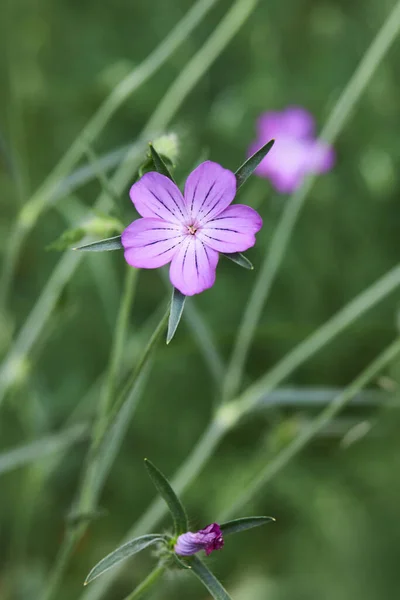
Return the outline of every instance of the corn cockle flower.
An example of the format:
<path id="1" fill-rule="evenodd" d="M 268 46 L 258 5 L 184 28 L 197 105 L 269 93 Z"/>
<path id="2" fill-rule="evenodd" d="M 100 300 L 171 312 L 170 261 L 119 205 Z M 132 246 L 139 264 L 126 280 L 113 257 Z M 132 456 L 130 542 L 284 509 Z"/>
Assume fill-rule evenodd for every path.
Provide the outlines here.
<path id="1" fill-rule="evenodd" d="M 183 534 L 178 537 L 174 547 L 175 554 L 186 556 L 192 555 L 203 549 L 207 556 L 215 550 L 221 549 L 224 545 L 224 541 L 220 527 L 217 523 L 213 523 L 195 533 L 189 532 Z"/>
<path id="2" fill-rule="evenodd" d="M 274 147 L 261 162 L 255 171 L 258 175 L 269 179 L 277 191 L 281 193 L 290 193 L 296 190 L 301 184 L 305 176 L 312 173 L 322 173 L 330 170 L 333 166 L 335 159 L 333 148 L 324 142 L 315 138 L 315 124 L 313 116 L 307 111 L 301 107 L 291 106 L 280 112 L 269 111 L 261 115 L 257 123 L 257 141 L 250 146 L 249 155 L 253 154 L 271 138 L 275 139 Z"/>
<path id="3" fill-rule="evenodd" d="M 139 268 L 157 268 L 170 263 L 170 281 L 183 294 L 189 296 L 199 293 L 214 285 L 219 252 L 228 253 L 242 252 L 255 245 L 255 234 L 262 228 L 262 220 L 256 211 L 248 206 L 237 204 L 231 205 L 236 193 L 236 178 L 234 173 L 211 161 L 206 161 L 199 165 L 188 177 L 183 195 L 175 184 L 167 177 L 156 172 L 147 173 L 131 187 L 130 194 L 131 199 L 141 217 L 129 225 L 122 234 L 121 240 L 125 250 L 125 259 L 131 266 Z"/>

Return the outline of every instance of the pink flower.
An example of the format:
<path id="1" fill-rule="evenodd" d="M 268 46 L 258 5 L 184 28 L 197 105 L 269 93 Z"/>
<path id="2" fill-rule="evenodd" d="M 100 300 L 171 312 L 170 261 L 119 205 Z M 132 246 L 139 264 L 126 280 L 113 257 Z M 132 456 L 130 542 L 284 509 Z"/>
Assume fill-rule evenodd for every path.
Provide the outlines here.
<path id="1" fill-rule="evenodd" d="M 174 547 L 175 554 L 186 556 L 194 554 L 203 549 L 204 549 L 207 556 L 213 551 L 221 549 L 225 545 L 220 527 L 217 523 L 213 523 L 195 533 L 189 532 L 183 534 L 179 536 Z"/>
<path id="2" fill-rule="evenodd" d="M 262 228 L 262 220 L 256 211 L 247 206 L 238 204 L 231 205 L 236 193 L 236 179 L 234 173 L 211 161 L 206 161 L 198 166 L 189 176 L 186 182 L 184 196 L 173 182 L 164 175 L 154 172 L 147 173 L 131 187 L 130 194 L 131 199 L 142 218 L 131 223 L 124 231 L 121 238 L 125 251 L 125 259 L 131 266 L 139 268 L 157 268 L 170 263 L 170 281 L 183 294 L 189 296 L 199 293 L 211 287 L 215 281 L 219 252 L 228 253 L 242 252 L 255 245 L 255 234 Z"/>
<path id="3" fill-rule="evenodd" d="M 280 112 L 266 112 L 258 119 L 257 128 L 257 141 L 250 146 L 249 155 L 255 152 L 270 139 L 275 139 L 274 147 L 261 162 L 255 171 L 255 173 L 270 180 L 277 191 L 281 193 L 290 193 L 296 190 L 302 183 L 303 179 L 307 174 L 316 173 L 322 173 L 330 170 L 334 166 L 335 157 L 333 148 L 315 138 L 315 123 L 311 114 L 301 107 L 291 106 Z"/>

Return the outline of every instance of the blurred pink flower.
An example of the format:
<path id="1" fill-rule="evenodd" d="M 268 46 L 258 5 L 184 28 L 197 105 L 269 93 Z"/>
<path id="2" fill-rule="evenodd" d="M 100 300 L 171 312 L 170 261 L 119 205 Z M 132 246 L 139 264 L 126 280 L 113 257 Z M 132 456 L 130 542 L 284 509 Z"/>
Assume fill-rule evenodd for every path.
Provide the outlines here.
<path id="1" fill-rule="evenodd" d="M 279 193 L 290 193 L 296 190 L 302 183 L 305 176 L 312 173 L 323 173 L 330 170 L 333 166 L 335 161 L 335 156 L 333 148 L 324 142 L 315 138 L 315 124 L 313 116 L 307 111 L 301 107 L 291 106 L 279 112 L 271 111 L 265 113 L 260 116 L 257 123 L 257 140 L 249 147 L 249 155 L 253 154 L 271 139 L 275 139 L 275 144 L 269 153 L 261 162 L 255 171 L 257 175 L 269 179 Z"/>

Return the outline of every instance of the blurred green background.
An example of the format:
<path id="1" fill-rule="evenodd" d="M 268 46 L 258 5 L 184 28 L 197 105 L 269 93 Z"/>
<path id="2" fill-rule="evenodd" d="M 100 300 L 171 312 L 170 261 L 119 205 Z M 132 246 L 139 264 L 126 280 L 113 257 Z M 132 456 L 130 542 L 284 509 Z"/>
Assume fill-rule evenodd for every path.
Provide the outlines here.
<path id="1" fill-rule="evenodd" d="M 377 599 L 396 597 L 399 589 L 400 501 L 400 417 L 395 405 L 385 409 L 386 390 L 396 388 L 400 365 L 395 365 L 374 386 L 373 404 L 361 397 L 245 507 L 244 514 L 275 515 L 277 523 L 230 538 L 223 552 L 213 554 L 209 564 L 236 600 Z M 4 254 L 18 210 L 48 174 L 113 87 L 154 49 L 193 3 L 188 1 L 2 0 L 1 7 L 0 137 L 0 249 Z M 398 262 L 400 121 L 399 47 L 396 43 L 377 71 L 336 145 L 336 168 L 317 182 L 302 214 L 255 337 L 247 369 L 248 380 L 261 375 L 348 301 Z M 168 128 L 179 136 L 176 176 L 179 181 L 205 156 L 234 170 L 242 163 L 255 133 L 255 120 L 261 112 L 300 103 L 315 115 L 319 129 L 392 6 L 393 1 L 263 0 L 189 96 Z M 0 453 L 62 429 L 78 405 L 77 423 L 91 423 L 100 393 L 87 393 L 105 371 L 126 267 L 121 253 L 87 255 L 65 290 L 0 412 Z M 142 465 L 147 456 L 170 477 L 192 448 L 208 422 L 218 389 L 191 331 L 183 321 L 170 347 L 159 346 L 150 378 L 100 500 L 104 515 L 93 522 L 75 553 L 57 598 L 79 598 L 87 571 L 112 549 L 155 496 Z M 399 298 L 393 294 L 285 381 L 287 403 L 276 401 L 230 433 L 184 498 L 194 527 L 203 527 L 230 504 L 258 471 L 325 405 L 328 389 L 344 387 L 397 334 Z M 39 600 L 61 540 L 87 446 L 85 435 L 54 462 L 55 455 L 0 476 L 0 597 L 4 600 Z M 4 357 L 60 257 L 45 248 L 80 219 L 77 197 L 90 209 L 101 188 L 97 178 L 59 201 L 70 217 L 55 209 L 45 213 L 24 244 L 10 298 L 0 318 L 0 353 Z M 232 5 L 231 0 L 220 0 L 163 67 L 122 106 L 93 147 L 98 156 L 132 143 L 169 86 Z M 256 275 L 221 259 L 214 288 L 191 300 L 207 323 L 224 360 L 229 358 L 237 328 Z M 140 272 L 129 328 L 126 367 L 130 370 L 156 322 L 155 313 L 168 293 L 158 271 Z M 267 181 L 253 177 L 241 191 L 241 202 L 257 207 L 266 223 L 248 257 L 258 269 L 287 198 L 276 194 Z M 155 561 L 147 551 L 131 561 L 105 597 L 121 600 L 150 570 Z M 199 583 L 173 572 L 154 590 L 153 599 L 207 598 Z M 117 199 L 125 225 L 135 216 L 126 192 Z"/>

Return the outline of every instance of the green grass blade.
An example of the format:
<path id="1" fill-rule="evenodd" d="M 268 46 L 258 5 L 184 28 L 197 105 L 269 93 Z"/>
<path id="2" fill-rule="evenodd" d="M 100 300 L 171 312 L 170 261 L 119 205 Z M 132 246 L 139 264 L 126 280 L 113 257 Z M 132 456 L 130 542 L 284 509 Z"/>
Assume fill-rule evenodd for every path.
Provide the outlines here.
<path id="1" fill-rule="evenodd" d="M 190 565 L 191 569 L 201 582 L 206 588 L 214 599 L 215 600 L 232 600 L 228 593 L 222 585 L 201 560 L 197 556 L 193 556 Z"/>
<path id="2" fill-rule="evenodd" d="M 73 250 L 96 252 L 119 250 L 124 249 L 121 240 L 121 235 L 108 238 L 91 243 L 78 247 L 73 248 Z"/>
<path id="3" fill-rule="evenodd" d="M 249 270 L 253 270 L 254 268 L 252 264 L 242 253 L 238 252 L 234 253 L 221 253 L 221 254 L 235 263 L 240 266 L 244 268 Z"/>
<path id="4" fill-rule="evenodd" d="M 177 288 L 173 288 L 171 303 L 170 313 L 168 325 L 167 337 L 166 341 L 168 345 L 174 336 L 182 316 L 186 298 Z"/>
<path id="5" fill-rule="evenodd" d="M 262 516 L 253 517 L 243 518 L 232 520 L 221 524 L 220 527 L 222 531 L 224 536 L 237 533 L 256 527 L 264 525 L 267 523 L 276 521 L 273 517 Z"/>
<path id="6" fill-rule="evenodd" d="M 89 573 L 85 581 L 84 585 L 86 585 L 102 574 L 122 561 L 145 549 L 146 548 L 151 545 L 160 542 L 166 542 L 166 537 L 159 534 L 149 534 L 134 539 L 121 546 L 101 560 Z"/>
<path id="7" fill-rule="evenodd" d="M 175 534 L 179 535 L 188 531 L 188 522 L 186 513 L 180 501 L 168 481 L 160 471 L 147 459 L 145 459 L 145 465 L 152 481 L 158 491 L 166 503 L 169 509 L 174 522 Z"/>
<path id="8" fill-rule="evenodd" d="M 237 184 L 237 190 L 241 187 L 252 174 L 257 167 L 260 163 L 265 157 L 274 145 L 275 140 L 271 140 L 261 148 L 254 154 L 244 163 L 243 163 L 235 173 Z"/>

